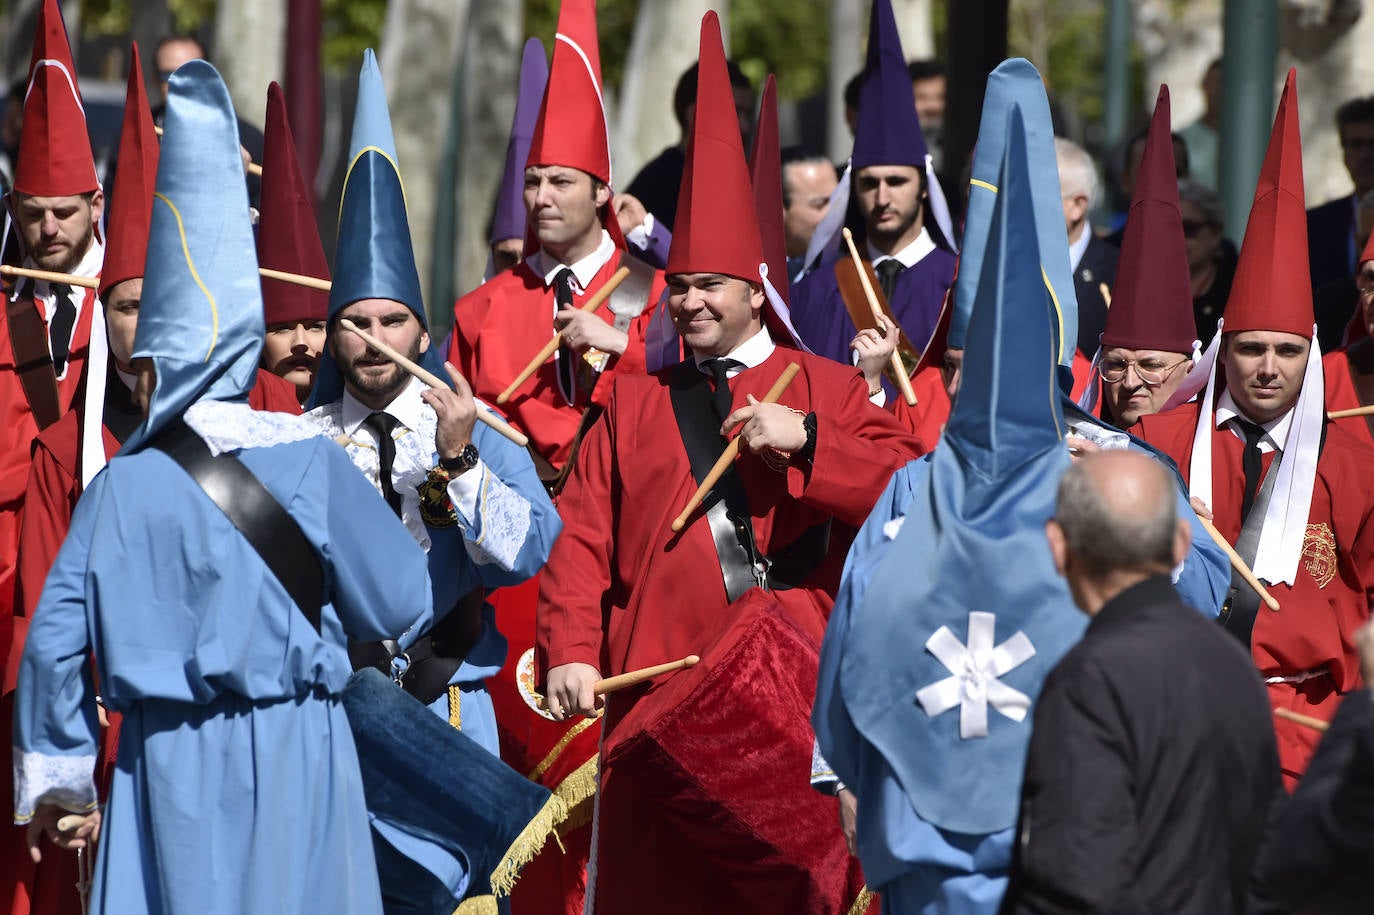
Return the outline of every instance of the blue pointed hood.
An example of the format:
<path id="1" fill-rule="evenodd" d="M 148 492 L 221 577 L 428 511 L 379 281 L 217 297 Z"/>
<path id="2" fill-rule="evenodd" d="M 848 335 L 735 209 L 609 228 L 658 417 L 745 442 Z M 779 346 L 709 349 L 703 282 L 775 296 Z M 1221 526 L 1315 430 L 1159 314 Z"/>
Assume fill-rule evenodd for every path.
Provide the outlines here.
<path id="1" fill-rule="evenodd" d="M 328 316 L 331 324 L 343 308 L 356 301 L 373 298 L 389 299 L 403 303 L 415 313 L 424 328 L 428 326 L 408 222 L 405 197 L 384 88 L 373 50 L 367 49 L 361 67 L 348 162 L 342 194 Z M 344 383 L 333 358 L 327 351 L 322 355 L 310 403 L 312 408 L 341 398 Z"/>
<path id="2" fill-rule="evenodd" d="M 921 819 L 968 842 L 971 837 L 1010 831 L 1015 823 L 1032 713 L 1046 676 L 1081 635 L 1088 618 L 1075 608 L 1065 581 L 1056 571 L 1044 532 L 1044 521 L 1053 514 L 1057 485 L 1071 458 L 1059 438 L 1063 421 L 1056 382 L 1054 318 L 1043 285 L 1024 281 L 1041 269 L 1032 205 L 1033 189 L 1021 116 L 1014 105 L 999 135 L 1006 137 L 991 211 L 977 297 L 965 349 L 963 384 L 942 441 L 929 458 L 897 471 L 891 486 L 904 494 L 901 516 L 874 513 L 860 537 L 872 545 L 875 518 L 884 538 L 868 557 L 850 556 L 846 581 L 861 574 L 868 590 L 850 612 L 838 677 L 846 711 L 858 731 L 878 751 Z M 910 842 L 931 841 L 914 833 Z"/>
<path id="3" fill-rule="evenodd" d="M 974 303 L 984 273 L 983 266 L 994 204 L 998 194 L 997 178 L 1008 141 L 1008 115 L 1013 105 L 1020 108 L 1026 143 L 1026 167 L 1029 173 L 1034 220 L 1033 228 L 1040 247 L 1040 273 L 1057 313 L 1060 382 L 1066 392 L 1071 388 L 1071 368 L 1077 343 L 1077 304 L 1072 277 L 1054 146 L 1053 124 L 1043 83 L 1037 69 L 1023 58 L 1004 61 L 988 77 L 977 144 L 974 153 L 959 272 L 956 284 L 955 307 L 948 338 L 949 348 L 964 348 Z"/>
<path id="4" fill-rule="evenodd" d="M 179 68 L 170 79 L 146 260 L 156 268 L 146 272 L 133 356 L 153 359 L 157 380 L 147 420 L 122 447 L 126 454 L 134 451 L 199 400 L 243 400 L 253 386 L 265 331 L 259 277 L 235 113 L 225 84 L 210 63 L 196 59 Z"/>
<path id="5" fill-rule="evenodd" d="M 866 63 L 861 86 L 853 152 L 853 168 L 860 169 L 872 165 L 906 165 L 924 169 L 928 149 L 915 110 L 914 93 L 890 0 L 872 0 Z"/>
<path id="6" fill-rule="evenodd" d="M 1061 446 L 1064 424 L 1056 378 L 1058 315 L 1043 284 L 1024 281 L 1040 273 L 1041 264 L 1033 181 L 1019 106 L 1014 104 L 1007 116 L 1006 136 L 989 223 L 964 354 L 962 380 L 941 442 L 955 451 L 971 472 L 995 483 L 1032 456 Z"/>

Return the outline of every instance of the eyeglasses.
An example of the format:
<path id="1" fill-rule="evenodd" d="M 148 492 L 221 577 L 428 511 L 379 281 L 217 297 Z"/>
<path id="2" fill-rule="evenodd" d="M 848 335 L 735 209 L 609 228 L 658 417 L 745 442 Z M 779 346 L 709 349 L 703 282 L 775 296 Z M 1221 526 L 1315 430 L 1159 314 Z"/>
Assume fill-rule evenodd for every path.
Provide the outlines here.
<path id="1" fill-rule="evenodd" d="M 1099 373 L 1104 380 L 1110 383 L 1120 382 L 1124 379 L 1129 368 L 1134 367 L 1136 374 L 1140 381 L 1149 386 L 1159 385 L 1179 366 L 1189 361 L 1187 357 L 1168 365 L 1163 364 L 1156 359 L 1150 358 L 1141 361 L 1120 359 L 1115 357 L 1102 360 L 1099 366 Z"/>

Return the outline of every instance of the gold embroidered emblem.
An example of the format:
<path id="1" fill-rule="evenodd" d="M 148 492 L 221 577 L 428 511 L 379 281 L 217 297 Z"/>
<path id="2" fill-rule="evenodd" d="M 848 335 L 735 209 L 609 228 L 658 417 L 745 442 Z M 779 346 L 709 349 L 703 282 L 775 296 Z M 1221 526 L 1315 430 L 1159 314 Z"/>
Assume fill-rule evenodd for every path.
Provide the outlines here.
<path id="1" fill-rule="evenodd" d="M 537 714 L 549 720 L 556 720 L 542 705 L 544 697 L 535 690 L 536 674 L 535 669 L 534 650 L 532 646 L 522 654 L 516 666 L 516 674 L 517 688 L 521 696 L 529 707 Z"/>
<path id="2" fill-rule="evenodd" d="M 1325 588 L 1335 577 L 1337 569 L 1336 543 L 1332 532 L 1326 523 L 1308 524 L 1302 550 L 1304 567 L 1321 588 Z"/>
<path id="3" fill-rule="evenodd" d="M 456 514 L 447 491 L 447 476 L 431 473 L 417 488 L 421 517 L 424 523 L 431 528 L 442 529 L 454 526 L 457 522 Z"/>

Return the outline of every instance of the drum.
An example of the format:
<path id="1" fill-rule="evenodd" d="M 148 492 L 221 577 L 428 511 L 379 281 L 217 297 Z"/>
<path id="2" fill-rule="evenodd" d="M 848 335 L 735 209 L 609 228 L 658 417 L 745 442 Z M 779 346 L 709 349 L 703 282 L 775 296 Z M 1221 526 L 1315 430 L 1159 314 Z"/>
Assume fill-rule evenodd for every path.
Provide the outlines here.
<path id="1" fill-rule="evenodd" d="M 814 791 L 808 784 L 814 735 L 809 720 L 816 684 L 819 647 L 768 593 L 753 588 L 736 601 L 727 616 L 732 622 L 702 653 L 699 665 L 668 677 L 638 697 L 622 717 L 614 699 L 611 707 L 616 719 L 606 739 L 604 754 L 608 771 L 648 801 L 756 913 L 846 913 L 863 886 L 857 862 L 847 852 L 839 825 L 837 800 Z"/>

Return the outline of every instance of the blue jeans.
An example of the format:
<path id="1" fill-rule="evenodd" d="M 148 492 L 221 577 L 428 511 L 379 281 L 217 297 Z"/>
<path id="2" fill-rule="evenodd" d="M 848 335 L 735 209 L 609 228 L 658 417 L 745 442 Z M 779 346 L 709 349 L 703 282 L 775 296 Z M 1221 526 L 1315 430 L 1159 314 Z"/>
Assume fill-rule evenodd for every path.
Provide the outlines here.
<path id="1" fill-rule="evenodd" d="M 449 725 L 374 668 L 353 673 L 341 697 L 355 738 L 368 810 L 374 820 L 382 820 L 392 841 L 373 833 L 385 909 L 389 913 L 450 913 L 463 898 L 490 894 L 490 875 L 521 831 L 548 801 L 551 792 L 516 773 L 470 738 Z M 434 867 L 434 861 L 449 861 L 447 866 Z M 396 842 L 398 830 L 406 840 Z"/>

